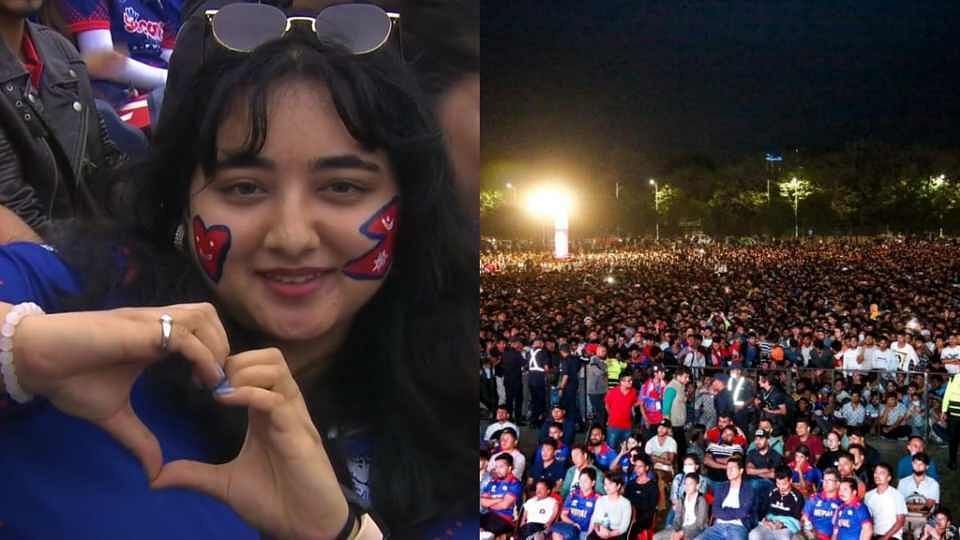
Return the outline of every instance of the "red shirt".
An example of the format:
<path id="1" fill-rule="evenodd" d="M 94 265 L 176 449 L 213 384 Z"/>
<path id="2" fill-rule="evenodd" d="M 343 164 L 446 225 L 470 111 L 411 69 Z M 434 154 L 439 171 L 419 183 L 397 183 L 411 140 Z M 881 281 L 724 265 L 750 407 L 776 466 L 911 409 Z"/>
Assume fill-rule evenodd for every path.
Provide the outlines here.
<path id="1" fill-rule="evenodd" d="M 721 436 L 723 430 L 717 426 L 715 426 L 706 431 L 706 438 L 711 443 L 719 443 Z M 736 427 L 736 433 L 732 443 L 741 445 L 745 450 L 748 446 L 747 439 L 739 427 Z"/>
<path id="2" fill-rule="evenodd" d="M 624 395 L 619 386 L 609 390 L 605 398 L 605 403 L 608 413 L 608 426 L 619 429 L 632 429 L 632 408 L 637 399 L 637 394 L 636 390 L 632 388 Z"/>
<path id="3" fill-rule="evenodd" d="M 41 78 L 43 71 L 43 63 L 29 35 L 28 29 L 24 28 L 21 50 L 24 58 L 24 66 L 29 72 L 32 84 L 35 89 L 39 88 Z"/>
<path id="4" fill-rule="evenodd" d="M 809 434 L 806 442 L 801 441 L 798 435 L 791 436 L 785 443 L 785 454 L 791 459 L 793 454 L 799 446 L 806 445 L 811 452 L 812 455 L 810 459 L 811 462 L 815 463 L 824 452 L 824 448 L 819 437 Z"/>

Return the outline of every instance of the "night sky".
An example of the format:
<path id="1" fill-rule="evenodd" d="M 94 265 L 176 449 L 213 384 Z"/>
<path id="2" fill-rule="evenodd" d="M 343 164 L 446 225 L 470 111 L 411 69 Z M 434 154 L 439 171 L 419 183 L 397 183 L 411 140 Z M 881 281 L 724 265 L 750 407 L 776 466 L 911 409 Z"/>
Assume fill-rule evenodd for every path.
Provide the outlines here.
<path id="1" fill-rule="evenodd" d="M 791 148 L 828 149 L 861 138 L 892 143 L 960 147 L 960 2 L 855 1 L 653 2 L 491 0 L 482 2 L 482 149 L 484 162 L 540 162 L 583 170 L 602 169 L 617 175 L 625 169 L 642 169 L 669 156 L 703 155 L 717 162 Z"/>

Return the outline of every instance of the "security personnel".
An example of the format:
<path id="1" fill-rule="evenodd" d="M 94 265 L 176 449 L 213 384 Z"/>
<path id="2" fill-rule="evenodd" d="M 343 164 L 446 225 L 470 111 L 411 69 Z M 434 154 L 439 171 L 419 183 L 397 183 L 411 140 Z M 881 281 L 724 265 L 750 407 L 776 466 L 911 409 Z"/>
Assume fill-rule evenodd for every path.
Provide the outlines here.
<path id="1" fill-rule="evenodd" d="M 533 342 L 532 347 L 527 356 L 527 383 L 530 393 L 530 421 L 532 426 L 538 428 L 543 420 L 546 410 L 547 384 L 547 371 L 549 367 L 548 353 L 543 348 L 543 340 L 537 337 Z"/>
<path id="2" fill-rule="evenodd" d="M 957 466 L 957 455 L 958 443 L 960 443 L 960 374 L 955 374 L 951 378 L 943 397 L 942 402 L 942 416 L 947 422 L 949 437 L 949 454 L 948 467 L 952 470 L 956 470 Z"/>

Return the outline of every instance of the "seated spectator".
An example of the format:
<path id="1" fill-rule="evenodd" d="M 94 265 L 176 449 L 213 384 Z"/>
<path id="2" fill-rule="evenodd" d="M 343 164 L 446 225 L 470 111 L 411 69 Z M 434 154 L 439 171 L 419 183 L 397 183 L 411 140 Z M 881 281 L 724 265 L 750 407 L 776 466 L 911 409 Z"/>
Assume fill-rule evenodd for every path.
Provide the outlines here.
<path id="1" fill-rule="evenodd" d="M 567 471 L 563 482 L 560 489 L 560 494 L 562 498 L 566 499 L 572 491 L 576 489 L 582 472 L 587 469 L 594 470 L 594 480 L 600 479 L 602 481 L 595 487 L 602 490 L 603 482 L 602 484 L 603 473 L 596 467 L 592 463 L 593 456 L 584 444 L 577 444 L 572 447 L 570 460 L 573 465 Z"/>
<path id="2" fill-rule="evenodd" d="M 853 476 L 861 483 L 865 484 L 867 491 L 875 487 L 873 483 L 873 468 L 867 465 L 865 459 L 865 449 L 859 444 L 851 444 L 848 451 L 853 458 Z"/>
<path id="3" fill-rule="evenodd" d="M 567 468 L 556 459 L 557 443 L 554 439 L 548 438 L 541 442 L 539 453 L 542 459 L 538 462 L 535 462 L 531 468 L 529 477 L 527 480 L 528 487 L 533 487 L 535 482 L 541 480 L 545 480 L 549 483 L 550 491 L 559 490 L 566 475 Z"/>
<path id="4" fill-rule="evenodd" d="M 796 418 L 795 427 L 795 435 L 789 437 L 785 445 L 785 450 L 784 459 L 788 462 L 793 461 L 793 454 L 800 445 L 806 446 L 809 452 L 808 459 L 815 463 L 823 453 L 824 449 L 820 438 L 811 432 L 811 420 L 807 417 Z"/>
<path id="5" fill-rule="evenodd" d="M 505 454 L 510 454 L 513 458 L 511 463 L 513 472 L 518 478 L 522 478 L 525 470 L 525 456 L 521 453 L 517 447 L 517 436 L 516 431 L 510 428 L 506 428 L 502 430 L 499 441 L 499 451 L 493 454 L 491 462 L 488 467 L 492 470 L 495 465 L 496 458 L 500 455 Z"/>
<path id="6" fill-rule="evenodd" d="M 738 444 L 743 448 L 747 448 L 748 439 L 742 430 L 734 424 L 732 414 L 719 413 L 717 419 L 717 425 L 707 430 L 706 437 L 708 444 L 720 442 L 723 429 L 731 425 L 735 431 L 735 437 L 733 441 Z"/>
<path id="7" fill-rule="evenodd" d="M 912 511 L 928 511 L 940 502 L 940 487 L 938 482 L 926 474 L 927 468 L 930 462 L 928 455 L 922 451 L 913 455 L 912 468 L 912 475 L 899 479 L 898 486 L 898 491 L 906 498 L 908 507 Z M 915 506 L 910 501 L 917 501 Z"/>
<path id="8" fill-rule="evenodd" d="M 823 490 L 809 497 L 805 503 L 802 517 L 804 532 L 818 540 L 832 540 L 834 532 L 834 524 L 833 519 L 841 503 L 838 493 L 839 483 L 839 474 L 836 469 L 830 468 L 823 472 Z"/>
<path id="9" fill-rule="evenodd" d="M 656 481 L 652 479 L 650 474 L 651 464 L 646 456 L 642 456 L 634 462 L 635 479 L 627 484 L 625 490 L 625 495 L 632 505 L 636 512 L 635 521 L 637 530 L 648 530 L 654 528 L 654 518 L 657 511 L 659 500 L 661 495 Z"/>
<path id="10" fill-rule="evenodd" d="M 627 533 L 630 526 L 633 512 L 630 501 L 623 496 L 625 477 L 620 474 L 612 474 L 604 479 L 606 494 L 597 500 L 589 525 L 590 539 L 598 538 L 602 539 L 617 538 Z"/>
<path id="11" fill-rule="evenodd" d="M 553 423 L 560 423 L 561 441 L 565 447 L 569 448 L 573 443 L 575 439 L 576 429 L 576 423 L 574 418 L 567 414 L 566 408 L 559 404 L 553 406 L 550 411 L 551 417 L 551 421 L 542 423 L 540 437 L 550 436 L 548 432 Z"/>
<path id="12" fill-rule="evenodd" d="M 865 504 L 861 501 L 858 495 L 858 485 L 856 480 L 852 478 L 841 478 L 838 492 L 842 502 L 834 517 L 834 540 L 866 540 L 871 538 L 873 534 L 873 524 L 871 515 Z"/>
<path id="13" fill-rule="evenodd" d="M 714 498 L 712 506 L 712 514 L 715 519 L 713 525 L 705 530 L 700 536 L 699 540 L 745 540 L 748 536 L 748 531 L 754 519 L 753 512 L 754 505 L 752 489 L 743 481 L 744 461 L 743 455 L 733 455 L 726 463 L 726 470 L 728 482 L 715 485 L 714 490 Z"/>
<path id="14" fill-rule="evenodd" d="M 914 435 L 910 437 L 906 446 L 908 454 L 902 457 L 897 463 L 896 478 L 904 478 L 912 474 L 912 466 L 913 456 L 919 453 L 925 453 L 925 441 L 923 437 L 918 435 Z M 935 462 L 931 460 L 926 471 L 927 476 L 935 480 L 939 480 L 939 476 L 937 470 Z"/>
<path id="15" fill-rule="evenodd" d="M 514 423 L 510 421 L 510 414 L 506 405 L 499 405 L 496 409 L 496 421 L 490 424 L 485 431 L 484 439 L 488 441 L 499 441 L 500 435 L 503 429 L 510 428 L 516 433 L 518 433 L 518 427 Z"/>
<path id="16" fill-rule="evenodd" d="M 547 427 L 547 436 L 541 438 L 541 442 L 547 438 L 557 441 L 555 459 L 565 468 L 569 466 L 568 459 L 569 461 L 570 448 L 563 443 L 564 434 L 561 424 L 557 422 L 551 422 Z M 538 464 L 542 464 L 542 457 L 540 452 L 535 452 L 533 466 L 537 466 Z"/>
<path id="17" fill-rule="evenodd" d="M 854 444 L 861 446 L 863 448 L 865 465 L 871 469 L 880 462 L 880 455 L 878 450 L 867 443 L 865 436 L 865 432 L 863 428 L 850 429 L 849 438 L 849 443 L 847 446 L 848 450 Z"/>
<path id="18" fill-rule="evenodd" d="M 620 472 L 628 474 L 632 471 L 632 453 L 634 449 L 642 449 L 643 435 L 637 431 L 629 435 L 622 445 L 618 454 L 610 466 L 609 472 Z"/>
<path id="19" fill-rule="evenodd" d="M 755 499 L 759 505 L 774 486 L 774 472 L 782 463 L 782 456 L 771 449 L 768 442 L 770 433 L 762 430 L 756 430 L 755 435 L 755 448 L 747 453 L 746 460 L 746 479 L 754 491 Z M 762 515 L 763 509 L 758 505 L 757 515 Z"/>
<path id="20" fill-rule="evenodd" d="M 771 449 L 781 455 L 782 458 L 784 451 L 784 439 L 782 435 L 774 433 L 773 428 L 773 422 L 769 419 L 763 418 L 758 421 L 757 430 L 761 430 L 769 433 L 768 442 Z M 756 439 L 754 438 L 747 449 L 748 452 L 756 447 Z"/>
<path id="21" fill-rule="evenodd" d="M 838 471 L 840 479 L 849 478 L 855 480 L 858 486 L 857 495 L 861 500 L 865 495 L 866 491 L 866 485 L 861 479 L 857 477 L 855 466 L 856 461 L 853 455 L 849 451 L 841 454 L 838 460 Z"/>
<path id="22" fill-rule="evenodd" d="M 581 471 L 577 488 L 572 490 L 566 498 L 558 521 L 549 529 L 553 540 L 571 540 L 585 538 L 589 531 L 591 519 L 600 495 L 594 489 L 598 479 L 598 475 L 595 469 L 589 468 Z"/>
<path id="23" fill-rule="evenodd" d="M 701 424 L 695 424 L 688 433 L 688 439 L 687 452 L 696 454 L 701 461 L 704 459 L 705 455 L 704 439 L 705 431 L 705 427 Z"/>
<path id="24" fill-rule="evenodd" d="M 853 427 L 858 427 L 865 424 L 867 417 L 867 411 L 862 401 L 862 397 L 859 392 L 855 392 L 850 396 L 850 400 L 840 408 L 840 416 L 846 421 L 848 426 Z"/>
<path id="25" fill-rule="evenodd" d="M 485 449 L 481 448 L 479 456 L 479 491 L 481 495 L 492 478 L 491 473 L 486 469 L 490 458 L 490 453 Z M 481 505 L 481 514 L 485 511 Z"/>
<path id="26" fill-rule="evenodd" d="M 674 507 L 673 517 L 667 521 L 667 528 L 655 534 L 653 540 L 692 540 L 698 537 L 706 528 L 708 524 L 708 506 L 700 485 L 701 476 L 695 472 L 684 473 L 683 482 L 683 491 Z"/>
<path id="27" fill-rule="evenodd" d="M 911 433 L 911 429 L 908 423 L 910 416 L 906 407 L 898 399 L 897 394 L 891 392 L 886 395 L 886 401 L 878 419 L 879 434 L 888 439 L 898 439 L 908 437 Z"/>
<path id="28" fill-rule="evenodd" d="M 548 529 L 555 521 L 559 514 L 560 505 L 557 499 L 551 495 L 551 487 L 546 479 L 536 480 L 534 496 L 530 498 L 523 504 L 524 514 L 518 533 L 520 538 L 525 538 Z"/>
<path id="29" fill-rule="evenodd" d="M 960 536 L 956 525 L 952 524 L 952 519 L 949 510 L 943 507 L 939 507 L 934 513 L 931 520 L 925 526 L 922 534 L 919 540 L 957 540 Z"/>
<path id="30" fill-rule="evenodd" d="M 699 479 L 698 484 L 701 493 L 706 495 L 710 485 L 710 481 L 705 477 L 700 477 L 700 461 L 696 454 L 688 453 L 683 460 L 681 472 L 674 477 L 670 491 L 670 499 L 671 509 L 667 516 L 667 524 L 672 523 L 672 520 L 679 508 L 678 507 L 682 500 L 685 488 L 685 479 L 688 475 L 697 474 Z"/>
<path id="31" fill-rule="evenodd" d="M 775 474 L 775 487 L 763 495 L 764 503 L 760 506 L 766 509 L 766 514 L 758 526 L 751 530 L 749 540 L 788 540 L 801 531 L 801 518 L 804 507 L 804 497 L 793 487 L 791 479 L 792 473 L 786 466 L 777 466 Z"/>
<path id="32" fill-rule="evenodd" d="M 494 458 L 493 478 L 487 485 L 485 490 L 480 496 L 480 506 L 488 511 L 481 514 L 480 523 L 480 528 L 497 536 L 511 532 L 514 528 L 515 513 L 522 494 L 522 485 L 513 472 L 513 459 L 510 453 L 502 453 Z"/>
<path id="33" fill-rule="evenodd" d="M 838 467 L 838 460 L 839 456 L 843 451 L 840 444 L 840 435 L 835 431 L 830 431 L 824 438 L 825 450 L 816 463 L 816 467 L 822 471 L 830 467 Z"/>
<path id="34" fill-rule="evenodd" d="M 674 463 L 677 453 L 677 444 L 671 435 L 672 431 L 672 425 L 669 419 L 664 418 L 658 423 L 656 435 L 650 438 L 646 443 L 644 448 L 645 452 L 654 463 L 654 469 L 664 482 L 669 483 L 673 476 L 674 470 Z"/>
<path id="35" fill-rule="evenodd" d="M 904 496 L 895 488 L 889 484 L 893 479 L 893 469 L 888 463 L 879 463 L 873 470 L 875 488 L 866 493 L 864 501 L 873 517 L 873 524 L 874 534 L 886 538 L 902 539 L 903 531 L 906 520 L 907 509 Z"/>
<path id="36" fill-rule="evenodd" d="M 800 444 L 796 449 L 793 455 L 794 459 L 788 465 L 792 472 L 792 481 L 796 489 L 807 498 L 819 489 L 822 479 L 821 472 L 811 464 L 810 450 L 805 446 Z"/>
<path id="37" fill-rule="evenodd" d="M 610 466 L 614 461 L 618 453 L 605 443 L 605 434 L 603 428 L 599 426 L 593 426 L 590 431 L 588 439 L 589 447 L 589 451 L 593 454 L 595 464 L 600 470 L 605 472 L 609 470 Z"/>
<path id="38" fill-rule="evenodd" d="M 727 478 L 727 462 L 733 455 L 738 454 L 743 458 L 743 446 L 734 442 L 736 431 L 733 426 L 728 426 L 723 429 L 720 441 L 709 445 L 705 452 L 704 464 L 707 469 L 707 476 L 713 482 L 725 482 Z"/>

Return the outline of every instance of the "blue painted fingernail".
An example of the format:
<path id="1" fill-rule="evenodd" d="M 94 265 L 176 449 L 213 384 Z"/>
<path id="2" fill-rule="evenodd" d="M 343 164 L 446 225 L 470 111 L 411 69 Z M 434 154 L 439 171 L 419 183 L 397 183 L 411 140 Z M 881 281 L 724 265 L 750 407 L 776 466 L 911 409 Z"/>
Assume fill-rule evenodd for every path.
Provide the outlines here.
<path id="1" fill-rule="evenodd" d="M 228 379 L 224 377 L 213 390 L 213 393 L 220 396 L 228 395 L 234 392 L 235 389 L 232 387 Z"/>

